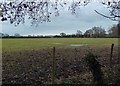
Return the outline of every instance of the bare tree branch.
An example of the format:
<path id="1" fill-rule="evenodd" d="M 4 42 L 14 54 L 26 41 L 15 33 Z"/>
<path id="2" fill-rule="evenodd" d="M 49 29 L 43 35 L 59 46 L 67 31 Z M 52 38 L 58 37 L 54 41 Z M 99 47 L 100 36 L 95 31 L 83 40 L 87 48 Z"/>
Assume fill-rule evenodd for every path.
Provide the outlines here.
<path id="1" fill-rule="evenodd" d="M 9 19 L 11 24 L 15 24 L 15 26 L 25 22 L 25 18 L 27 14 L 28 19 L 32 20 L 31 21 L 31 24 L 34 25 L 34 24 L 38 25 L 40 23 L 46 22 L 50 22 L 50 19 L 51 15 L 59 16 L 60 14 L 60 8 L 63 7 L 65 8 L 68 7 L 72 14 L 76 14 L 76 9 L 77 9 L 81 6 L 86 6 L 89 2 L 91 0 L 81 0 L 83 1 L 79 0 L 70 2 L 66 0 L 67 1 L 62 0 L 58 1 L 60 0 L 55 0 L 51 2 L 51 0 L 41 0 L 29 1 L 23 0 L 19 2 L 15 1 L 12 1 L 8 2 L 0 3 L 0 7 L 2 10 L 1 9 L 0 14 L 2 18 L 2 19 L 0 20 L 5 21 Z"/>
<path id="2" fill-rule="evenodd" d="M 83 7 L 87 5 L 89 5 L 87 4 L 93 1 L 89 0 L 71 0 L 69 3 L 69 0 L 54 0 L 54 2 L 51 2 L 51 0 L 35 0 L 31 1 L 23 0 L 19 2 L 17 2 L 17 0 L 14 1 L 12 1 L 1 3 L 0 4 L 0 16 L 2 21 L 10 20 L 11 25 L 12 24 L 19 25 L 21 23 L 25 23 L 26 16 L 27 16 L 29 20 L 30 19 L 32 25 L 35 25 L 33 24 L 39 25 L 39 23 L 48 22 L 52 21 L 51 20 L 51 15 L 58 16 L 60 15 L 60 9 L 61 7 L 68 8 L 68 10 L 70 10 L 72 14 L 76 14 L 77 10 L 81 7 Z M 108 11 L 110 11 L 110 16 L 105 15 L 101 13 L 96 10 L 94 11 L 98 14 L 102 16 L 110 19 L 114 21 L 120 21 L 120 2 L 119 0 L 114 2 L 106 1 L 102 2 L 99 3 L 103 3 L 101 4 L 108 6 L 106 7 L 112 9 Z"/>
<path id="3" fill-rule="evenodd" d="M 115 19 L 117 17 L 113 16 L 114 17 L 110 16 L 107 16 L 95 10 L 94 10 L 96 13 L 102 16 L 110 19 L 114 21 L 118 21 L 119 20 Z"/>
<path id="4" fill-rule="evenodd" d="M 106 6 L 107 6 L 108 9 L 110 9 L 109 12 L 110 16 L 105 15 L 95 10 L 96 13 L 106 18 L 108 18 L 114 21 L 116 21 L 120 22 L 120 1 L 119 0 L 116 0 L 112 1 L 105 1 L 99 2 L 102 4 Z"/>

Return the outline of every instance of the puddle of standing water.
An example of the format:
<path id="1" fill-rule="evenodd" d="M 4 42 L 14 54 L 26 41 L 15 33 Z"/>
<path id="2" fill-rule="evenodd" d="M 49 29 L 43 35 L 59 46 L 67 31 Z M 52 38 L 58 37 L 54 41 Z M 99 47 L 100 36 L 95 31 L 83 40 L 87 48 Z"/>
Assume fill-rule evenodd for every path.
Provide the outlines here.
<path id="1" fill-rule="evenodd" d="M 71 46 L 77 46 L 75 47 L 80 46 L 84 46 L 88 44 L 69 44 L 65 45 L 67 44 L 57 43 L 51 43 L 53 44 L 60 45 Z"/>
<path id="2" fill-rule="evenodd" d="M 66 45 L 69 46 L 85 46 L 82 44 L 68 44 L 70 45 Z"/>
<path id="3" fill-rule="evenodd" d="M 63 44 L 61 43 L 51 43 L 54 44 Z"/>
<path id="4" fill-rule="evenodd" d="M 86 46 L 88 44 L 69 44 L 66 46 L 75 46 L 73 47 L 82 46 Z"/>

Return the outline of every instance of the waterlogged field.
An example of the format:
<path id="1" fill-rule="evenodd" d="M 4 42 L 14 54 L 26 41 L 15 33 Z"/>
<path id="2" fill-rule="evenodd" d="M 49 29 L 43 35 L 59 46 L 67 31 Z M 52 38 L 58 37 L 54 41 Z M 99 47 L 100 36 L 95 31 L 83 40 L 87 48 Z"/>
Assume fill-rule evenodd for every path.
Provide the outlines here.
<path id="1" fill-rule="evenodd" d="M 49 48 L 54 46 L 57 47 L 74 47 L 76 46 L 77 48 L 77 44 L 79 47 L 79 45 L 84 46 L 93 46 L 97 47 L 102 46 L 109 46 L 113 43 L 117 45 L 118 43 L 118 39 L 116 38 L 16 38 L 12 39 L 2 39 L 2 49 L 6 51 L 10 51 L 23 50 L 36 49 Z"/>

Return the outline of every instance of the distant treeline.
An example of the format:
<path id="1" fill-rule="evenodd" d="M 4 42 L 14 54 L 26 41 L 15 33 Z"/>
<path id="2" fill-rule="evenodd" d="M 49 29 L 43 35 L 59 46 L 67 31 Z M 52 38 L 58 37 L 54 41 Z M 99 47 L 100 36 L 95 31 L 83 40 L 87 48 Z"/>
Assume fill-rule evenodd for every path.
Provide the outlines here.
<path id="1" fill-rule="evenodd" d="M 118 28 L 118 25 L 114 25 L 107 31 L 105 31 L 105 29 L 101 27 L 94 27 L 91 29 L 86 30 L 84 33 L 82 31 L 78 30 L 77 31 L 75 34 L 67 34 L 62 32 L 62 33 L 59 34 L 61 35 L 50 35 L 46 36 L 40 35 L 34 36 L 36 35 L 31 36 L 33 35 L 23 36 L 22 36 L 19 34 L 17 33 L 13 35 L 15 36 L 11 36 L 7 34 L 0 33 L 0 37 L 3 38 L 119 38 L 120 37 L 119 32 L 120 34 L 120 29 L 119 31 L 120 28 Z"/>
<path id="2" fill-rule="evenodd" d="M 62 37 L 58 35 L 54 35 L 56 36 L 30 36 L 32 37 L 24 36 L 18 36 L 20 37 L 12 36 L 8 36 L 0 37 L 1 38 L 120 38 L 120 37 L 111 37 L 107 36 L 103 37 L 86 37 L 83 35 L 79 37 L 78 37 L 74 35 L 70 35 L 72 36 L 67 35 Z"/>

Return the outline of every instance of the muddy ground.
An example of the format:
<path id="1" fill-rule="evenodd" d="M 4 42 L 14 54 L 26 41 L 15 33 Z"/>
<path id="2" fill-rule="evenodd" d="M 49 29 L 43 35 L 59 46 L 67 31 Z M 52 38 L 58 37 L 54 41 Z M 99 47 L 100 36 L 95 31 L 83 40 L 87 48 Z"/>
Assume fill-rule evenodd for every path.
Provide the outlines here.
<path id="1" fill-rule="evenodd" d="M 52 83 L 52 77 L 53 71 L 52 73 L 53 54 L 53 49 L 51 48 L 47 48 L 49 49 L 32 50 L 16 51 L 3 51 L 2 56 L 2 63 L 3 67 L 2 78 L 3 84 L 10 84 L 8 85 L 14 84 L 16 85 L 21 84 L 25 86 L 29 85 L 34 86 L 38 86 L 42 84 L 46 84 L 47 85 Z M 69 84 L 89 84 L 93 83 L 92 80 L 93 79 L 92 74 L 89 70 L 84 59 L 87 53 L 88 52 L 92 52 L 99 57 L 96 59 L 100 62 L 102 71 L 103 71 L 104 75 L 105 82 L 108 83 L 107 72 L 108 74 L 110 51 L 110 47 L 106 47 L 96 48 L 95 47 L 91 48 L 82 47 L 72 48 L 57 48 L 56 46 L 55 55 L 55 83 L 58 84 L 64 83 Z M 119 60 L 118 59 L 118 48 L 119 47 L 115 46 L 113 52 L 113 57 L 112 62 L 114 74 L 117 78 L 120 74 L 118 71 Z"/>

